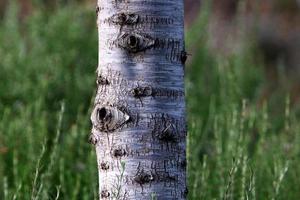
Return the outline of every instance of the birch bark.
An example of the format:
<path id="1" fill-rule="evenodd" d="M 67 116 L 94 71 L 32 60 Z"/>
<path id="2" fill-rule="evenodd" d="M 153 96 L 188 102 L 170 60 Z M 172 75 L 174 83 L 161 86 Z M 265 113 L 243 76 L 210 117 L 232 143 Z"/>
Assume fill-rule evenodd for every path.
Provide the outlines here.
<path id="1" fill-rule="evenodd" d="M 97 21 L 99 36 L 99 62 L 97 72 L 97 93 L 91 119 L 93 126 L 90 140 L 96 147 L 99 176 L 99 193 L 100 199 L 186 199 L 187 192 L 186 183 L 186 129 L 184 79 L 184 63 L 186 59 L 186 54 L 184 48 L 183 0 L 98 0 L 97 7 Z"/>

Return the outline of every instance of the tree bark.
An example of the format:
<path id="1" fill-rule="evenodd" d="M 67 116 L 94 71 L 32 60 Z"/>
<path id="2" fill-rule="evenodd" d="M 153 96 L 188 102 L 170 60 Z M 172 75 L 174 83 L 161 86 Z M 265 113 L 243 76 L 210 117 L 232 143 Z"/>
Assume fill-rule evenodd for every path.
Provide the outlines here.
<path id="1" fill-rule="evenodd" d="M 96 147 L 99 176 L 99 193 L 100 199 L 160 199 L 164 200 L 173 199 L 186 199 L 187 192 L 186 183 L 186 130 L 184 79 L 184 64 L 186 57 L 184 46 L 184 35 L 183 0 L 98 0 L 97 6 L 99 41 L 99 57 L 97 73 L 97 93 L 91 119 L 93 126 L 90 140 Z"/>

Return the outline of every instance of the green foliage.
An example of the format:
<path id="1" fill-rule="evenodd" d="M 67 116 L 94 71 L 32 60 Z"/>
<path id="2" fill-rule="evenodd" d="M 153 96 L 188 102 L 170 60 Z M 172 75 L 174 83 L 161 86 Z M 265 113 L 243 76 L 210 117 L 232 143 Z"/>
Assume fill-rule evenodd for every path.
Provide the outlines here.
<path id="1" fill-rule="evenodd" d="M 81 7 L 66 6 L 50 15 L 38 10 L 25 24 L 20 24 L 16 16 L 17 10 L 16 5 L 11 5 L 0 27 L 0 188 L 0 199 L 97 199 L 97 164 L 94 148 L 87 143 L 90 127 L 89 114 L 95 86 L 95 71 L 97 63 L 97 35 L 94 10 Z M 189 199 L 300 199 L 299 183 L 300 159 L 300 140 L 298 119 L 290 109 L 288 98 L 281 98 L 283 103 L 277 105 L 279 111 L 275 118 L 272 112 L 273 107 L 267 105 L 258 109 L 256 101 L 262 81 L 262 71 L 251 60 L 251 50 L 229 58 L 217 58 L 209 52 L 206 43 L 206 23 L 209 12 L 207 11 L 200 16 L 199 20 L 187 35 L 187 43 L 189 47 L 196 43 L 193 59 L 187 67 L 187 77 L 186 81 L 189 124 L 188 153 L 189 187 Z"/>
<path id="2" fill-rule="evenodd" d="M 250 199 L 300 199 L 300 193 L 298 187 L 300 183 L 297 177 L 299 173 L 299 144 L 299 125 L 296 111 L 292 111 L 289 99 L 284 96 L 278 98 L 275 106 L 266 104 L 262 107 L 258 105 L 257 101 L 263 82 L 262 66 L 255 59 L 251 59 L 255 53 L 250 46 L 247 52 L 242 52 L 227 58 L 218 57 L 209 52 L 207 45 L 207 19 L 209 15 L 208 9 L 204 9 L 195 25 L 187 35 L 187 44 L 196 49 L 193 59 L 187 69 L 187 99 L 189 123 L 188 146 L 189 199 L 239 199 L 243 200 Z"/>
<path id="3" fill-rule="evenodd" d="M 55 199 L 57 195 L 59 199 L 92 199 L 97 193 L 97 166 L 94 150 L 87 141 L 90 128 L 89 111 L 95 86 L 95 71 L 97 63 L 97 34 L 95 22 L 95 13 L 91 10 L 87 10 L 77 7 L 66 7 L 48 16 L 38 11 L 24 24 L 19 24 L 16 14 L 18 8 L 12 4 L 9 9 L 5 18 L 0 27 L 0 115 L 0 199 Z M 65 109 L 60 111 L 62 102 Z"/>

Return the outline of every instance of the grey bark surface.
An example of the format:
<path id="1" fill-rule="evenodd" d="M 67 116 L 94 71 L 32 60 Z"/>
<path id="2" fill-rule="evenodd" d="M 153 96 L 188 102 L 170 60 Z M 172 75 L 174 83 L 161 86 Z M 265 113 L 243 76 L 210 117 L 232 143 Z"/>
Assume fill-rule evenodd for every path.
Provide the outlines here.
<path id="1" fill-rule="evenodd" d="M 184 82 L 184 64 L 186 57 L 184 46 L 184 35 L 183 0 L 98 0 L 97 7 L 97 21 L 99 36 L 99 62 L 97 72 L 97 93 L 91 119 L 93 126 L 90 140 L 96 147 L 99 176 L 99 199 L 186 199 L 187 192 L 186 181 L 186 120 Z"/>

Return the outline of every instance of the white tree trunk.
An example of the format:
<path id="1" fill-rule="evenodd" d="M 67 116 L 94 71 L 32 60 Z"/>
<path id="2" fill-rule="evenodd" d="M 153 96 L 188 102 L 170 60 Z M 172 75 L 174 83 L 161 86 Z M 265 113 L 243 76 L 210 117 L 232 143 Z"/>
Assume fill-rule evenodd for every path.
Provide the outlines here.
<path id="1" fill-rule="evenodd" d="M 99 59 L 97 84 L 98 86 L 94 109 L 91 118 L 93 125 L 90 141 L 96 146 L 99 176 L 99 193 L 100 199 L 160 199 L 164 200 L 173 199 L 186 199 L 187 192 L 186 183 L 186 129 L 184 79 L 184 64 L 186 57 L 184 47 L 183 0 L 98 0 L 97 9 L 98 18 L 97 20 L 99 36 Z"/>

